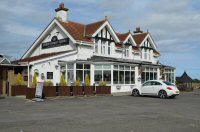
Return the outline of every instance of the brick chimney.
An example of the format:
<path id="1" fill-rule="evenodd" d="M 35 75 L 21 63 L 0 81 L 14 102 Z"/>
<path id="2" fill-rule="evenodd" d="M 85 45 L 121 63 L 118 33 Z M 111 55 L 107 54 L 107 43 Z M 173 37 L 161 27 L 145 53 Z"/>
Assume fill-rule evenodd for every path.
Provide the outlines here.
<path id="1" fill-rule="evenodd" d="M 67 18 L 68 10 L 70 9 L 65 8 L 64 3 L 61 3 L 57 9 L 55 9 L 56 13 L 56 16 L 60 21 L 67 22 Z"/>
<path id="2" fill-rule="evenodd" d="M 143 32 L 140 28 L 141 27 L 136 27 L 136 31 L 134 31 L 134 34 L 144 33 Z"/>

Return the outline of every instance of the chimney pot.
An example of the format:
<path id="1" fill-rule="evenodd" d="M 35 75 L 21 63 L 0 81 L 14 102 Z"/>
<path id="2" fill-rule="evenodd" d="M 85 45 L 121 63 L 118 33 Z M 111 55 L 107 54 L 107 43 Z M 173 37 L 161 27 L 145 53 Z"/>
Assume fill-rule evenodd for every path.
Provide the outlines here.
<path id="1" fill-rule="evenodd" d="M 140 27 L 136 27 L 136 31 L 133 32 L 136 33 L 143 33 L 143 31 L 141 31 Z"/>
<path id="2" fill-rule="evenodd" d="M 58 6 L 62 9 L 64 9 L 64 3 L 62 3 Z"/>

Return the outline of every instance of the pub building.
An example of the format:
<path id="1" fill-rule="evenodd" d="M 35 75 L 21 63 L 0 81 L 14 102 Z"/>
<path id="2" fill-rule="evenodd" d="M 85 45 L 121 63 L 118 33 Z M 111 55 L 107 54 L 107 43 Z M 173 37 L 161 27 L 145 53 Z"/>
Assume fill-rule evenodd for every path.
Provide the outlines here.
<path id="1" fill-rule="evenodd" d="M 15 63 L 28 66 L 27 67 L 28 85 L 29 87 L 35 73 L 37 73 L 39 82 L 42 82 L 46 80 L 51 80 L 55 86 L 60 82 L 60 75 L 64 75 L 68 85 L 73 85 L 74 80 L 79 80 L 83 86 L 84 85 L 86 73 L 90 78 L 90 85 L 99 85 L 99 81 L 106 81 L 107 85 L 111 86 L 111 93 L 124 92 L 129 92 L 134 85 L 138 85 L 148 80 L 165 80 L 174 83 L 175 77 L 174 72 L 175 68 L 158 63 L 160 54 L 154 41 L 149 32 L 143 32 L 138 26 L 134 32 L 129 31 L 125 33 L 118 33 L 114 30 L 107 17 L 102 20 L 88 24 L 84 24 L 77 22 L 70 21 L 68 17 L 69 9 L 66 8 L 62 2 L 56 10 L 55 8 L 56 16 L 24 54 L 20 60 L 15 61 Z"/>

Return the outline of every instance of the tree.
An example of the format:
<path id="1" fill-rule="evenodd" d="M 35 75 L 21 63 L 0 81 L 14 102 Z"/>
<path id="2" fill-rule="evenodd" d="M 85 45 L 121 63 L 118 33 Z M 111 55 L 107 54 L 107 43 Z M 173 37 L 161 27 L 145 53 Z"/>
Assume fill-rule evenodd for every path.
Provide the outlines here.
<path id="1" fill-rule="evenodd" d="M 60 86 L 66 86 L 67 84 L 65 80 L 65 78 L 63 74 L 62 74 L 60 78 Z"/>
<path id="2" fill-rule="evenodd" d="M 80 86 L 80 82 L 79 79 L 74 81 L 74 86 Z"/>
<path id="3" fill-rule="evenodd" d="M 85 84 L 86 86 L 90 86 L 90 78 L 88 74 L 86 74 L 85 79 Z"/>
<path id="4" fill-rule="evenodd" d="M 37 85 L 37 73 L 35 71 L 33 78 L 33 84 L 35 88 Z"/>
<path id="5" fill-rule="evenodd" d="M 17 78 L 17 85 L 22 85 L 22 77 L 20 73 L 18 73 Z"/>

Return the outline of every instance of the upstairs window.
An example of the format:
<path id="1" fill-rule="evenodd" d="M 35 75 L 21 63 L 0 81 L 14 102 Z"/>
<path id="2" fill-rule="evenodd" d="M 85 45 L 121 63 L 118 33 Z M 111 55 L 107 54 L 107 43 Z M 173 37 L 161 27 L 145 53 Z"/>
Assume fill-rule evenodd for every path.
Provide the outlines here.
<path id="1" fill-rule="evenodd" d="M 106 47 L 105 49 L 106 44 L 105 46 L 106 43 L 107 42 L 102 40 L 101 43 L 101 54 L 105 54 L 106 53 L 105 51 Z"/>
<path id="2" fill-rule="evenodd" d="M 111 53 L 111 42 L 108 42 L 108 55 L 112 54 Z"/>
<path id="3" fill-rule="evenodd" d="M 145 49 L 144 52 L 144 59 L 147 60 L 147 49 Z"/>
<path id="4" fill-rule="evenodd" d="M 125 48 L 125 57 L 129 57 L 129 49 L 127 48 Z"/>
<path id="5" fill-rule="evenodd" d="M 96 39 L 95 40 L 95 46 L 94 44 L 95 48 L 94 46 L 94 52 L 97 53 L 98 53 L 98 41 L 100 40 Z"/>

